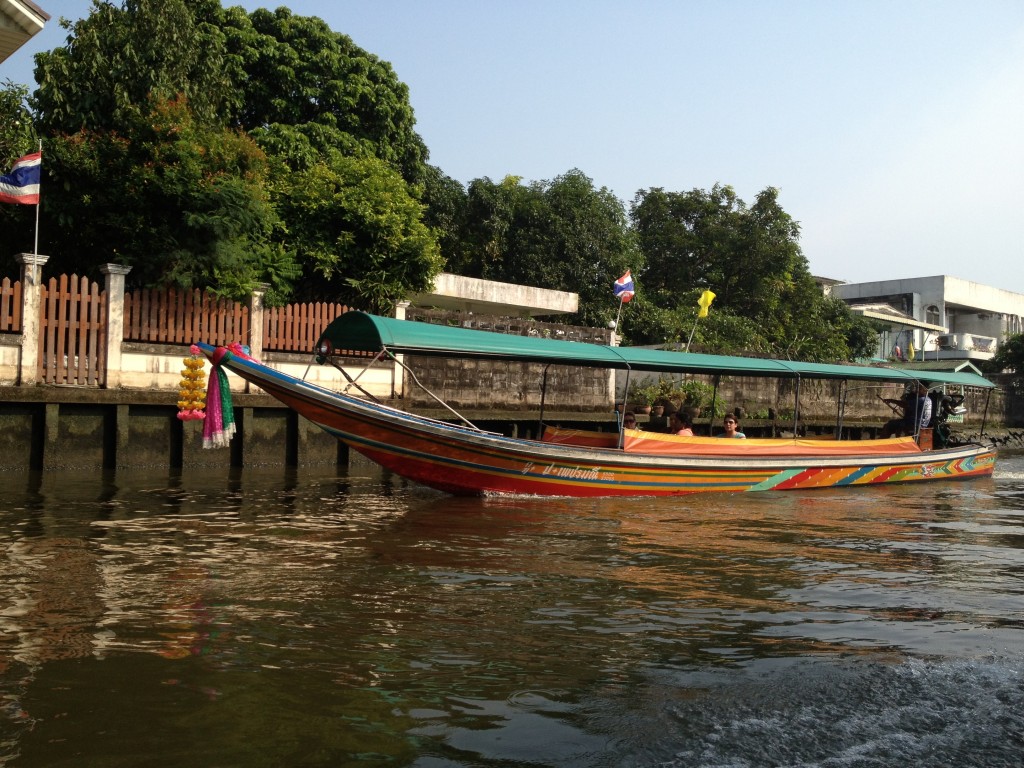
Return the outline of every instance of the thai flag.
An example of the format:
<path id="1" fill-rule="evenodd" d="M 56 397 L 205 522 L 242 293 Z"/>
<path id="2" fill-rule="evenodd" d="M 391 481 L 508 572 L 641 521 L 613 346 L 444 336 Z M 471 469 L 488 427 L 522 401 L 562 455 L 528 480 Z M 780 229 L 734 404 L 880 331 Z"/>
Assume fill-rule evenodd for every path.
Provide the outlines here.
<path id="1" fill-rule="evenodd" d="M 614 295 L 619 298 L 622 303 L 629 302 L 633 297 L 635 293 L 633 280 L 631 276 L 631 271 L 627 270 L 625 274 L 614 282 Z"/>
<path id="2" fill-rule="evenodd" d="M 0 175 L 0 202 L 23 204 L 39 204 L 41 166 L 41 152 L 36 152 L 22 157 L 15 162 L 11 172 L 6 175 Z"/>

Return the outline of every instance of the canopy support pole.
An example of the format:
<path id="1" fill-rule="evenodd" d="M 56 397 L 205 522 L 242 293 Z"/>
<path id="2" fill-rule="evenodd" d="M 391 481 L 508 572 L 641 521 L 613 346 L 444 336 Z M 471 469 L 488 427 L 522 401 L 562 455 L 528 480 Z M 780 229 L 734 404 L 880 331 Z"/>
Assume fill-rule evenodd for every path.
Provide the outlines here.
<path id="1" fill-rule="evenodd" d="M 450 412 L 455 416 L 464 424 L 474 430 L 479 431 L 483 431 L 455 410 L 421 383 L 413 371 L 394 355 L 389 350 L 385 349 L 384 351 L 391 360 L 404 369 L 418 386 L 439 404 Z"/>
<path id="2" fill-rule="evenodd" d="M 844 379 L 840 384 L 840 391 L 837 406 L 837 419 L 834 437 L 837 441 L 842 439 L 842 432 L 845 413 L 845 409 L 848 395 L 848 381 Z"/>
<path id="3" fill-rule="evenodd" d="M 708 428 L 708 435 L 712 436 L 714 432 L 714 421 L 716 417 L 717 409 L 717 393 L 719 388 L 721 375 L 715 375 L 713 378 L 713 389 L 710 410 Z"/>
<path id="4" fill-rule="evenodd" d="M 800 414 L 801 377 L 798 373 L 796 376 L 796 381 L 794 407 L 794 417 L 793 432 L 794 438 L 799 437 L 798 429 Z"/>
<path id="5" fill-rule="evenodd" d="M 544 423 L 544 415 L 548 374 L 551 363 L 544 367 L 542 378 L 541 387 L 541 397 L 540 410 L 538 418 L 538 425 L 536 439 L 540 441 L 543 437 Z"/>
<path id="6" fill-rule="evenodd" d="M 330 363 L 342 374 L 349 383 L 342 391 L 345 393 L 353 386 L 371 400 L 379 404 L 380 400 L 362 387 L 357 383 L 358 379 L 375 363 L 384 357 L 385 351 L 382 350 L 353 378 L 342 366 L 337 364 L 333 358 Z M 305 375 L 304 373 L 303 380 L 307 374 L 308 376 L 309 368 L 308 366 Z"/>
<path id="7" fill-rule="evenodd" d="M 631 372 L 631 368 L 627 363 L 626 370 L 626 376 L 624 386 L 621 413 L 616 407 L 616 413 L 618 432 L 618 449 L 624 448 L 624 417 L 626 412 Z M 613 393 L 613 400 L 618 401 L 614 380 L 612 385 Z"/>

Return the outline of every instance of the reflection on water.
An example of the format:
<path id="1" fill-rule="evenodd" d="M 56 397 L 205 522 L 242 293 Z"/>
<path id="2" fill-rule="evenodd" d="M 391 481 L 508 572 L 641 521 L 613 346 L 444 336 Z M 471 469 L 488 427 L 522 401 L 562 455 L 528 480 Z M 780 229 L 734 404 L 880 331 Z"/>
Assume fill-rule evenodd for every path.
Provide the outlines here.
<path id="1" fill-rule="evenodd" d="M 940 486 L 630 500 L 452 499 L 361 465 L 347 471 L 264 469 L 231 474 L 6 475 L 0 521 L 0 766 L 344 765 L 503 766 L 1015 765 L 1024 739 L 1024 458 L 1003 456 L 995 478 Z"/>

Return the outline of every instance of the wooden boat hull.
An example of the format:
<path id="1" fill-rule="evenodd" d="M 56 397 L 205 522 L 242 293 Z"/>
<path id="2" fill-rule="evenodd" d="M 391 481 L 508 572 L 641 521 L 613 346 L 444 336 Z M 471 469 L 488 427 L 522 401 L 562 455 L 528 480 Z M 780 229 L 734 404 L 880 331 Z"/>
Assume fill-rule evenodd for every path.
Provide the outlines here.
<path id="1" fill-rule="evenodd" d="M 991 447 L 972 445 L 913 454 L 811 457 L 671 456 L 628 453 L 615 449 L 565 445 L 506 437 L 422 417 L 321 388 L 219 348 L 199 345 L 211 360 L 251 382 L 355 450 L 396 474 L 430 487 L 456 495 L 511 494 L 578 497 L 679 495 L 692 493 L 814 489 L 902 482 L 919 482 L 988 476 L 993 472 L 996 454 Z"/>

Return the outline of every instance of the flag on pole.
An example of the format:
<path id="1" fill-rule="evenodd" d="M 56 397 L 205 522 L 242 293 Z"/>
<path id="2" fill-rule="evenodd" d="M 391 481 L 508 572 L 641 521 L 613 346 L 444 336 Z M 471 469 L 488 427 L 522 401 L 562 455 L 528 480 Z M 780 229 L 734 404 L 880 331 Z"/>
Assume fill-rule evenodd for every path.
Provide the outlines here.
<path id="1" fill-rule="evenodd" d="M 699 308 L 698 318 L 704 318 L 708 316 L 709 307 L 716 296 L 716 294 L 709 290 L 705 290 L 700 297 L 698 302 Z"/>
<path id="2" fill-rule="evenodd" d="M 627 270 L 625 274 L 614 282 L 614 295 L 619 298 L 621 303 L 629 302 L 635 294 L 634 283 L 631 274 L 631 270 Z"/>
<path id="3" fill-rule="evenodd" d="M 35 205 L 39 203 L 41 163 L 41 152 L 36 152 L 22 157 L 15 162 L 11 172 L 5 175 L 0 175 L 0 202 L 20 204 Z"/>

